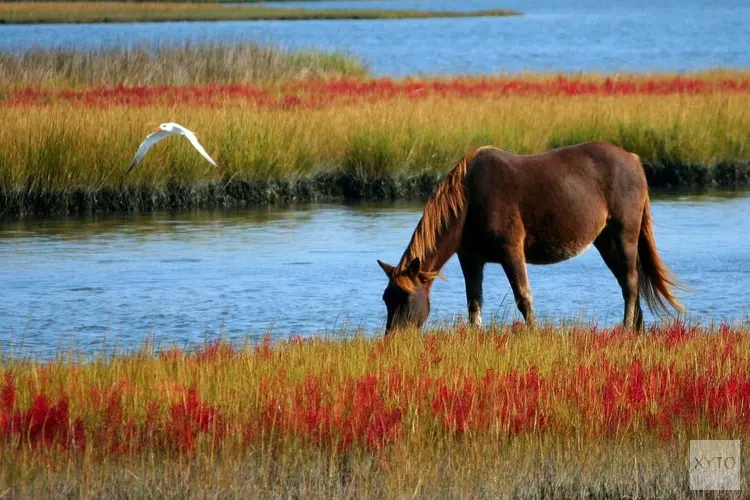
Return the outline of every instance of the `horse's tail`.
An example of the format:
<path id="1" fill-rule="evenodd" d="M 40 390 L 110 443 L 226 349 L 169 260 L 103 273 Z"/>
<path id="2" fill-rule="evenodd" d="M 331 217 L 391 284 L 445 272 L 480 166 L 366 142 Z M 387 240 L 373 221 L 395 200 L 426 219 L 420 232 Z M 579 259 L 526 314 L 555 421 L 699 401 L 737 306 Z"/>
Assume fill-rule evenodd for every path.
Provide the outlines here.
<path id="1" fill-rule="evenodd" d="M 650 202 L 647 197 L 643 211 L 638 246 L 639 291 L 651 311 L 661 316 L 669 311 L 667 305 L 671 305 L 677 312 L 684 312 L 684 306 L 674 295 L 673 289 L 681 289 L 685 288 L 662 260 L 657 251 L 652 226 L 652 221 L 650 213 Z"/>

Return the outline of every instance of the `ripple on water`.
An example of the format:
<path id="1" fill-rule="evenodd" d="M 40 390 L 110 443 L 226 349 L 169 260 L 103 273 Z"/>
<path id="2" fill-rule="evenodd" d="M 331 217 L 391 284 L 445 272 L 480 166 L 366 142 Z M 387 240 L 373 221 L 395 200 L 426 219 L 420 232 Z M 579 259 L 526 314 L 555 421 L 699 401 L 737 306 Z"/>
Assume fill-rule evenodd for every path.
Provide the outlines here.
<path id="1" fill-rule="evenodd" d="M 220 335 L 241 339 L 271 332 L 276 338 L 317 334 L 347 325 L 379 336 L 385 323 L 385 308 L 381 299 L 386 280 L 370 253 L 377 247 L 381 260 L 398 261 L 422 212 L 421 202 L 399 210 L 374 211 L 372 204 L 361 210 L 351 206 L 327 207 L 323 217 L 296 207 L 297 223 L 284 229 L 285 237 L 269 246 L 264 233 L 277 234 L 279 218 L 271 218 L 259 225 L 257 211 L 231 212 L 235 229 L 221 236 L 231 244 L 216 243 L 216 224 L 205 224 L 201 214 L 153 214 L 158 218 L 181 217 L 180 228 L 161 238 L 150 238 L 148 231 L 161 231 L 155 224 L 137 232 L 129 231 L 129 220 L 138 225 L 140 217 L 123 218 L 109 228 L 108 244 L 90 238 L 92 221 L 67 220 L 63 241 L 46 230 L 40 233 L 33 222 L 11 224 L 13 235 L 8 236 L 0 222 L 0 249 L 10 240 L 17 251 L 2 253 L 0 300 L 0 333 L 12 334 L 0 339 L 0 349 L 4 351 L 15 342 L 40 354 L 53 354 L 62 341 L 84 347 L 103 336 L 123 348 L 136 348 L 148 337 L 158 344 L 193 343 Z M 694 291 L 682 294 L 692 319 L 747 318 L 750 284 L 750 226 L 750 197 L 745 196 L 728 203 L 713 198 L 700 203 L 659 197 L 653 204 L 657 245 L 664 260 Z M 620 321 L 623 300 L 616 282 L 594 250 L 553 266 L 529 266 L 529 276 L 539 317 L 614 324 Z M 438 280 L 433 288 L 431 320 L 439 322 L 466 315 L 464 284 L 459 266 L 454 257 L 443 270 L 449 281 Z M 519 319 L 502 267 L 489 264 L 484 272 L 485 322 L 494 316 L 508 320 Z M 242 221 L 253 228 L 256 237 L 248 240 Z M 185 245 L 183 230 L 199 235 Z M 92 265 L 102 261 L 124 262 L 124 266 Z M 170 258 L 152 258 L 169 251 Z M 48 244 L 55 245 L 55 252 L 45 251 Z M 30 237 L 18 237 L 19 231 Z"/>

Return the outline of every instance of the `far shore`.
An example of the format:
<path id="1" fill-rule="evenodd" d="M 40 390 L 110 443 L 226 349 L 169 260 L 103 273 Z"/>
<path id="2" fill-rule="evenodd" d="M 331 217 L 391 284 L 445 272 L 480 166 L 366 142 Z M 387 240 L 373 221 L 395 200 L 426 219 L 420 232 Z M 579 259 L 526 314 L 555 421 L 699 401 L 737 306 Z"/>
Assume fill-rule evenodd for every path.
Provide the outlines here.
<path id="1" fill-rule="evenodd" d="M 232 5 L 212 3 L 151 2 L 147 3 L 133 2 L 13 2 L 0 4 L 0 24 L 90 23 L 162 22 L 175 21 L 226 21 L 237 20 L 252 21 L 333 20 L 372 20 L 485 17 L 496 17 L 520 15 L 521 13 L 513 10 L 497 9 L 474 11 L 437 11 L 415 10 L 365 9 L 316 9 L 271 7 L 251 5 Z"/>

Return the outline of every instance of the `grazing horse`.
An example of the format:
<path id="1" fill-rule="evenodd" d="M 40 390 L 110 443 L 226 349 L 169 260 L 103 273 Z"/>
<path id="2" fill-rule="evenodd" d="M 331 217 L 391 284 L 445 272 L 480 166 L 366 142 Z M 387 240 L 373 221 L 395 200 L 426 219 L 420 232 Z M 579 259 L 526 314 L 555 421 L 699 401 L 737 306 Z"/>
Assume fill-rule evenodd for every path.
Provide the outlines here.
<path id="1" fill-rule="evenodd" d="M 638 156 L 609 143 L 589 142 L 532 155 L 518 155 L 492 147 L 483 147 L 466 155 L 441 183 L 427 202 L 423 214 L 398 265 L 393 266 L 377 260 L 390 280 L 382 298 L 387 308 L 386 334 L 397 326 L 422 326 L 430 312 L 430 290 L 441 269 L 453 254 L 457 254 L 464 277 L 470 323 L 481 326 L 483 268 L 486 263 L 501 263 L 510 283 L 517 306 L 529 325 L 534 325 L 532 298 L 525 264 L 552 264 L 574 257 L 593 244 L 620 285 L 625 303 L 623 324 L 625 328 L 643 329 L 643 315 L 639 298 L 639 292 L 653 312 L 667 312 L 667 303 L 679 311 L 683 308 L 672 292 L 678 281 L 662 261 L 656 249 L 650 213 L 647 182 Z"/>

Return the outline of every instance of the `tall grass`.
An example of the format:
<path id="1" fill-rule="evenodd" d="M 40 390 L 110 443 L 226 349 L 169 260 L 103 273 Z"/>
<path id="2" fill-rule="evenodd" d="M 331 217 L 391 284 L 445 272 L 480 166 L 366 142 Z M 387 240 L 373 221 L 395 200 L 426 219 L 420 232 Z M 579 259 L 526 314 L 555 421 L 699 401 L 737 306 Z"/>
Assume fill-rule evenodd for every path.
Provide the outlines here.
<path id="1" fill-rule="evenodd" d="M 277 78 L 258 85 L 157 86 L 49 89 L 56 77 L 68 85 L 80 75 L 101 79 L 99 68 L 113 80 L 125 77 L 129 56 L 112 56 L 118 64 L 86 67 L 85 57 L 75 70 L 51 72 L 44 89 L 6 87 L 0 100 L 6 125 L 0 131 L 0 216 L 59 213 L 215 207 L 321 198 L 422 196 L 430 193 L 443 174 L 471 149 L 488 144 L 520 154 L 541 152 L 555 147 L 591 140 L 608 140 L 641 156 L 651 186 L 747 185 L 750 180 L 750 87 L 744 75 L 710 74 L 692 77 L 552 78 L 535 75 L 525 79 L 502 78 L 441 80 L 289 79 L 294 64 L 270 63 L 265 68 L 279 67 Z M 123 175 L 140 142 L 157 124 L 173 120 L 194 131 L 220 168 L 213 168 L 183 139 L 173 136 L 156 145 L 129 176 Z M 259 66 L 249 62 L 246 71 L 198 62 L 192 78 L 246 79 Z M 142 79 L 179 78 L 180 71 L 144 63 L 133 73 Z M 190 48 L 175 49 L 183 60 L 173 68 L 191 68 Z M 217 46 L 216 53 L 241 54 L 243 50 Z M 272 78 L 273 69 L 257 70 L 258 78 Z M 28 78 L 45 72 L 28 70 Z"/>
<path id="2" fill-rule="evenodd" d="M 498 100 L 434 98 L 412 101 L 406 99 L 321 108 L 276 108 L 241 104 L 216 107 L 164 106 L 96 108 L 75 106 L 65 103 L 4 109 L 5 121 L 14 125 L 0 130 L 0 184 L 4 190 L 26 187 L 38 191 L 57 191 L 80 187 L 100 188 L 147 184 L 153 186 L 175 181 L 185 185 L 231 177 L 236 180 L 259 181 L 302 178 L 319 173 L 345 172 L 364 178 L 411 176 L 427 173 L 444 173 L 471 148 L 489 144 L 521 154 L 539 152 L 565 144 L 598 139 L 613 141 L 640 155 L 645 163 L 657 169 L 677 163 L 705 169 L 722 162 L 748 161 L 750 152 L 750 94 L 725 95 L 551 98 L 537 97 L 510 97 Z M 221 166 L 214 170 L 183 139 L 171 137 L 156 145 L 128 178 L 122 174 L 143 137 L 158 123 L 174 120 L 196 132 L 205 148 Z"/>
<path id="3" fill-rule="evenodd" d="M 445 18 L 500 16 L 520 15 L 517 11 L 498 9 L 475 11 L 445 11 L 370 9 L 340 9 L 336 8 L 322 9 L 281 8 L 251 5 L 221 5 L 217 3 L 199 2 L 195 3 L 159 2 L 119 2 L 115 1 L 99 2 L 20 2 L 0 3 L 0 23 L 11 24 L 40 23 L 86 23 L 121 22 L 197 21 L 236 20 L 287 20 L 388 19 Z"/>
<path id="4" fill-rule="evenodd" d="M 327 52 L 315 50 L 289 50 L 272 45 L 265 45 L 249 42 L 241 43 L 201 42 L 175 45 L 165 44 L 155 47 L 144 46 L 103 48 L 90 50 L 61 48 L 49 49 L 34 48 L 26 50 L 0 52 L 0 88 L 10 89 L 20 87 L 73 88 L 83 86 L 157 86 L 264 83 L 287 79 L 362 77 L 368 75 L 368 69 L 359 59 L 339 52 Z"/>
<path id="5" fill-rule="evenodd" d="M 238 348 L 218 342 L 187 352 L 177 348 L 98 356 L 87 361 L 68 354 L 48 362 L 1 360 L 0 372 L 0 487 L 14 497 L 65 496 L 278 496 L 475 497 L 602 496 L 689 497 L 686 458 L 690 439 L 742 439 L 745 453 L 750 426 L 750 341 L 746 331 L 724 324 L 707 330 L 678 323 L 653 327 L 646 335 L 574 326 L 527 329 L 519 325 L 494 325 L 481 332 L 460 325 L 423 334 L 405 331 L 388 338 L 294 339 L 274 345 L 270 341 Z M 744 488 L 749 477 L 744 467 Z"/>

